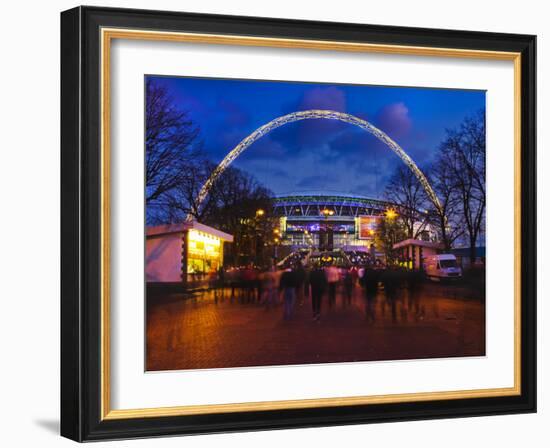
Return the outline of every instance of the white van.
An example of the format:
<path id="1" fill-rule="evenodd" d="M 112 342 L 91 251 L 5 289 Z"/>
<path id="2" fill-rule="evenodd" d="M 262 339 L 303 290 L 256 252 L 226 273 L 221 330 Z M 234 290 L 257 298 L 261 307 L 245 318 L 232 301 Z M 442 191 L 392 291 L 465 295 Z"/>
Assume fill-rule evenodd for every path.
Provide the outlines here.
<path id="1" fill-rule="evenodd" d="M 424 259 L 424 266 L 427 278 L 436 281 L 440 281 L 444 279 L 460 278 L 462 275 L 462 269 L 458 266 L 456 257 L 452 254 L 439 254 L 429 256 Z"/>

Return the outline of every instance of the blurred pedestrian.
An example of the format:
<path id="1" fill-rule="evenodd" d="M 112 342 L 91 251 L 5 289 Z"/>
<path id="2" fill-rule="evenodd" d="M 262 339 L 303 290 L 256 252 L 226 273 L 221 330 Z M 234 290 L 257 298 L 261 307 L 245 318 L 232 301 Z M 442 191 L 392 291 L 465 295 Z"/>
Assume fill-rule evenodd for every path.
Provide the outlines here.
<path id="1" fill-rule="evenodd" d="M 375 306 L 376 298 L 378 290 L 379 276 L 379 272 L 375 269 L 369 266 L 364 273 L 364 279 L 365 297 L 366 301 L 365 305 L 366 311 L 366 318 L 368 322 L 374 323 L 376 319 L 375 310 Z"/>
<path id="2" fill-rule="evenodd" d="M 357 275 L 359 284 L 362 286 L 364 286 L 364 276 L 366 268 L 366 265 L 361 265 L 357 271 Z"/>
<path id="3" fill-rule="evenodd" d="M 255 301 L 255 295 L 257 287 L 258 273 L 251 262 L 242 272 L 242 278 L 244 286 L 245 291 L 245 295 L 244 299 L 245 303 L 251 303 Z"/>
<path id="4" fill-rule="evenodd" d="M 262 282 L 262 296 L 261 301 L 265 306 L 267 310 L 273 305 L 277 304 L 277 279 L 274 267 L 271 268 L 263 272 L 260 277 L 260 281 Z"/>
<path id="5" fill-rule="evenodd" d="M 218 301 L 218 275 L 216 270 L 215 269 L 211 269 L 208 273 L 208 280 L 209 288 L 212 292 L 214 296 L 214 300 L 217 305 Z"/>
<path id="6" fill-rule="evenodd" d="M 351 269 L 352 283 L 352 289 L 355 288 L 356 285 L 358 281 L 359 275 L 358 273 L 359 269 L 357 266 L 353 266 Z"/>
<path id="7" fill-rule="evenodd" d="M 353 283 L 354 279 L 352 274 L 351 269 L 345 269 L 343 275 L 343 279 L 345 294 L 345 300 L 344 304 L 347 305 L 351 305 L 352 301 Z"/>
<path id="8" fill-rule="evenodd" d="M 392 322 L 395 323 L 397 322 L 397 289 L 398 287 L 397 282 L 398 280 L 395 269 L 392 267 L 388 267 L 385 271 L 382 276 L 382 280 L 385 294 L 386 302 L 389 306 L 391 311 Z"/>
<path id="9" fill-rule="evenodd" d="M 327 287 L 327 278 L 325 272 L 321 267 L 317 265 L 309 274 L 309 282 L 311 294 L 312 304 L 313 319 L 318 321 L 320 319 L 321 309 L 322 297 Z"/>
<path id="10" fill-rule="evenodd" d="M 336 301 L 336 292 L 337 286 L 339 279 L 339 272 L 337 267 L 333 265 L 329 265 L 325 270 L 326 275 L 328 284 L 329 308 L 333 307 Z"/>
<path id="11" fill-rule="evenodd" d="M 220 291 L 221 300 L 223 303 L 225 296 L 225 271 L 223 266 L 218 267 L 218 272 L 217 287 L 218 287 Z"/>
<path id="12" fill-rule="evenodd" d="M 281 276 L 279 286 L 279 291 L 282 292 L 284 303 L 284 319 L 288 320 L 292 317 L 296 293 L 297 281 L 295 272 L 291 269 L 286 269 Z"/>
<path id="13" fill-rule="evenodd" d="M 296 291 L 297 301 L 300 307 L 304 302 L 304 286 L 306 279 L 306 272 L 302 264 L 301 260 L 297 260 L 296 267 L 294 271 L 296 278 Z"/>
<path id="14" fill-rule="evenodd" d="M 408 308 L 413 315 L 415 320 L 419 320 L 423 319 L 424 315 L 424 311 L 423 307 L 420 302 L 423 277 L 422 271 L 414 269 L 408 272 L 407 284 L 408 290 Z"/>
<path id="15" fill-rule="evenodd" d="M 309 291 L 310 287 L 309 278 L 310 273 L 309 269 L 305 269 L 305 276 L 303 286 L 304 284 L 304 298 L 308 298 L 310 293 Z"/>

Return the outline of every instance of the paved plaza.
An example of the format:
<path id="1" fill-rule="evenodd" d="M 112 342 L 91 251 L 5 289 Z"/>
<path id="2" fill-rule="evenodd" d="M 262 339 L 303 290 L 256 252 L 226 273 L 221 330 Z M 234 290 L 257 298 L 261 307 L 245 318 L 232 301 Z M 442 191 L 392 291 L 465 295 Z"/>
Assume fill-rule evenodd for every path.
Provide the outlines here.
<path id="1" fill-rule="evenodd" d="M 414 301 L 404 289 L 393 307 L 386 302 L 383 291 L 379 293 L 368 317 L 362 288 L 355 286 L 350 304 L 343 297 L 343 291 L 338 291 L 336 303 L 329 309 L 327 296 L 323 297 L 321 317 L 319 321 L 312 319 L 311 302 L 308 297 L 296 300 L 292 317 L 288 320 L 283 319 L 283 306 L 280 301 L 269 307 L 256 301 L 248 302 L 237 292 L 231 297 L 231 289 L 219 290 L 216 296 L 213 291 L 200 292 L 191 297 L 180 294 L 169 294 L 151 297 L 148 301 L 147 316 L 147 371 L 320 363 L 410 359 L 485 355 L 485 307 L 475 292 L 464 287 L 426 284 L 422 289 L 419 299 Z"/>

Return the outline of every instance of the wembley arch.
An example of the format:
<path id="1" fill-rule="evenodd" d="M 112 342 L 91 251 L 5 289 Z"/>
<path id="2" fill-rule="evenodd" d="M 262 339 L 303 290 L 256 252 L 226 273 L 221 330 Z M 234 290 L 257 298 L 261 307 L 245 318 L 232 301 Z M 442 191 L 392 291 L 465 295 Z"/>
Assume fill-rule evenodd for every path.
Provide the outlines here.
<path id="1" fill-rule="evenodd" d="M 231 164 L 236 158 L 256 141 L 273 130 L 286 124 L 308 119 L 325 119 L 336 120 L 354 125 L 370 133 L 381 141 L 399 157 L 414 174 L 426 192 L 430 200 L 438 210 L 441 210 L 441 205 L 438 198 L 426 177 L 407 153 L 393 140 L 385 133 L 367 121 L 350 114 L 329 110 L 305 110 L 291 113 L 274 119 L 255 130 L 230 151 L 215 169 L 202 187 L 197 197 L 197 205 L 199 209 L 209 193 L 211 188 L 217 179 Z M 189 214 L 186 219 L 190 222 L 193 218 Z"/>

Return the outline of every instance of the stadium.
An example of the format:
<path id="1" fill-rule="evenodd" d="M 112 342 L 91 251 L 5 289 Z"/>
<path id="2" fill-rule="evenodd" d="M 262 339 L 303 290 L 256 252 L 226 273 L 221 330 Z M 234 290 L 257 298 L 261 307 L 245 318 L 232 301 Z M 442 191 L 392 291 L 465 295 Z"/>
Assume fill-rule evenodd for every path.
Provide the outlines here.
<path id="1" fill-rule="evenodd" d="M 279 234 L 281 246 L 285 247 L 287 255 L 279 264 L 285 265 L 294 260 L 315 257 L 329 256 L 338 264 L 346 265 L 363 263 L 369 258 L 375 259 L 382 255 L 375 246 L 375 233 L 380 220 L 393 214 L 397 216 L 400 207 L 393 203 L 364 196 L 336 193 L 305 192 L 281 195 L 274 198 L 274 213 L 280 220 Z M 429 226 L 418 238 L 425 241 L 433 241 L 434 235 Z"/>
<path id="2" fill-rule="evenodd" d="M 394 211 L 398 208 L 392 203 L 363 196 L 343 194 L 331 194 L 312 192 L 306 192 L 274 197 L 274 214 L 280 218 L 281 244 L 291 246 L 293 250 L 302 248 L 341 249 L 348 251 L 368 251 L 374 240 L 374 235 L 377 224 L 388 212 Z"/>

